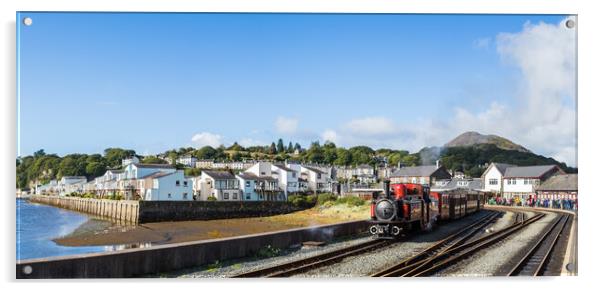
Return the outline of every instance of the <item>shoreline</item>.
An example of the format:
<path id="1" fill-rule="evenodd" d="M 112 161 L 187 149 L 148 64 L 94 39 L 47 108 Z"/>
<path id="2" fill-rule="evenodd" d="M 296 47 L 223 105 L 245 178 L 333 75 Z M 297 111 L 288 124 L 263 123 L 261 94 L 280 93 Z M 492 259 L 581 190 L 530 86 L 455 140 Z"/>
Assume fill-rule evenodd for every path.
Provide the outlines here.
<path id="1" fill-rule="evenodd" d="M 369 214 L 369 207 L 365 205 L 360 207 L 335 206 L 324 209 L 318 207 L 287 214 L 264 217 L 187 221 L 145 223 L 137 225 L 115 225 L 100 227 L 98 222 L 85 223 L 69 234 L 63 237 L 52 239 L 55 243 L 61 246 L 79 247 L 86 246 L 127 245 L 131 246 L 144 245 L 142 246 L 157 245 L 222 238 L 277 231 L 295 228 L 315 226 L 344 222 L 367 218 Z"/>

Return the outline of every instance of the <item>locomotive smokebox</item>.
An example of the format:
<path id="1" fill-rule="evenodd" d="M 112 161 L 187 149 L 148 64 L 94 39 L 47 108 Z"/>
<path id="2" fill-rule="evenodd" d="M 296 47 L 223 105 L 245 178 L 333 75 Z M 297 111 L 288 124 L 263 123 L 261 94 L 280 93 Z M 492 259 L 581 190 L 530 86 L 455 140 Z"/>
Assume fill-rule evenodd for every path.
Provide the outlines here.
<path id="1" fill-rule="evenodd" d="M 390 192 L 390 181 L 388 180 L 384 180 L 383 183 L 385 197 L 390 198 L 391 193 Z"/>

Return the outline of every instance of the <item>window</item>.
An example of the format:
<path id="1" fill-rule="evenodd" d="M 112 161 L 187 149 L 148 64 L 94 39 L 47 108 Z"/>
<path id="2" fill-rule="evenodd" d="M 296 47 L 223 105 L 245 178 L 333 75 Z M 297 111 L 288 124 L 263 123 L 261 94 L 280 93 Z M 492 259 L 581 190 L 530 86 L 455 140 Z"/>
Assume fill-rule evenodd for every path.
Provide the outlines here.
<path id="1" fill-rule="evenodd" d="M 223 194 L 224 200 L 228 200 L 229 198 L 229 193 L 225 193 Z"/>
<path id="2" fill-rule="evenodd" d="M 267 175 L 266 174 L 265 172 L 261 172 L 262 177 L 263 175 Z"/>
<path id="3" fill-rule="evenodd" d="M 238 197 L 237 193 L 233 193 L 232 198 L 232 199 L 237 200 L 238 198 Z"/>
<path id="4" fill-rule="evenodd" d="M 528 185 L 532 184 L 531 179 L 524 179 L 523 182 L 524 180 L 524 185 Z"/>
<path id="5" fill-rule="evenodd" d="M 186 187 L 188 186 L 188 181 L 183 181 L 183 186 Z"/>
<path id="6" fill-rule="evenodd" d="M 321 179 L 322 177 L 321 173 L 317 173 L 317 179 Z"/>
<path id="7" fill-rule="evenodd" d="M 516 178 L 512 178 L 510 181 L 512 185 L 516 185 Z"/>
<path id="8" fill-rule="evenodd" d="M 183 193 L 183 197 L 182 195 L 183 200 L 187 200 L 188 198 L 188 193 Z"/>
<path id="9" fill-rule="evenodd" d="M 250 200 L 251 198 L 251 197 L 250 193 L 246 193 L 246 200 Z"/>
<path id="10" fill-rule="evenodd" d="M 295 178 L 296 178 L 296 172 L 292 172 L 292 177 Z"/>
<path id="11" fill-rule="evenodd" d="M 170 193 L 168 193 L 168 198 L 172 198 L 172 194 Z"/>
<path id="12" fill-rule="evenodd" d="M 180 180 L 176 180 L 176 186 L 180 186 Z"/>
<path id="13" fill-rule="evenodd" d="M 260 200 L 263 200 L 263 194 L 260 194 L 259 196 Z"/>
<path id="14" fill-rule="evenodd" d="M 489 179 L 489 185 L 498 185 L 498 179 L 492 178 L 493 179 Z"/>
<path id="15" fill-rule="evenodd" d="M 250 187 L 251 185 L 250 181 L 246 181 L 245 183 L 246 187 Z"/>

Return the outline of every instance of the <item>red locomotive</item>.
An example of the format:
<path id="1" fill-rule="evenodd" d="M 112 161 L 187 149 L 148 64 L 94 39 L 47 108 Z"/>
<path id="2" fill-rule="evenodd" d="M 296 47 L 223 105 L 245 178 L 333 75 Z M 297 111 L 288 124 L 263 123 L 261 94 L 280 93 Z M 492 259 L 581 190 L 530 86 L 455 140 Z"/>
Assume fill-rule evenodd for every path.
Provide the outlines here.
<path id="1" fill-rule="evenodd" d="M 478 211 L 483 208 L 485 200 L 483 194 L 467 189 L 454 189 L 431 192 L 429 187 L 420 184 L 404 183 L 389 184 L 386 180 L 383 193 L 374 192 L 371 207 L 371 221 L 373 225 L 369 229 L 371 234 L 380 238 L 396 238 L 403 232 L 414 229 L 425 230 L 432 228 L 437 221 L 444 221 L 457 219 Z"/>

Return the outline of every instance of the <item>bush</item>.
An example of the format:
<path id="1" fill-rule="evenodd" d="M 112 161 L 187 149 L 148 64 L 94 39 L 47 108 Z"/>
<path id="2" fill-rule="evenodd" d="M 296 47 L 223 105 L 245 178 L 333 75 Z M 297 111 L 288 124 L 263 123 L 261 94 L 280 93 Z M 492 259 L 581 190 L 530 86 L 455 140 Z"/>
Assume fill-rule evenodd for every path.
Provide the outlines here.
<path id="1" fill-rule="evenodd" d="M 328 201 L 335 201 L 337 200 L 337 196 L 331 193 L 321 193 L 323 194 L 319 194 L 317 198 L 317 203 L 318 205 L 322 205 Z"/>
<path id="2" fill-rule="evenodd" d="M 312 195 L 306 195 L 297 194 L 293 195 L 289 195 L 287 199 L 289 203 L 293 204 L 296 207 L 311 207 L 315 206 L 317 198 L 316 196 Z"/>
<path id="3" fill-rule="evenodd" d="M 281 250 L 277 248 L 272 247 L 271 245 L 266 245 L 268 246 L 263 247 L 256 253 L 256 257 L 261 258 L 269 258 L 277 256 L 281 253 Z"/>
<path id="4" fill-rule="evenodd" d="M 217 198 L 212 196 L 209 196 L 207 199 L 207 201 L 217 201 Z"/>
<path id="5" fill-rule="evenodd" d="M 335 203 L 336 204 L 345 204 L 348 206 L 361 206 L 365 204 L 367 202 L 366 201 L 358 197 L 352 196 L 346 196 L 348 197 L 343 197 L 336 200 Z"/>

